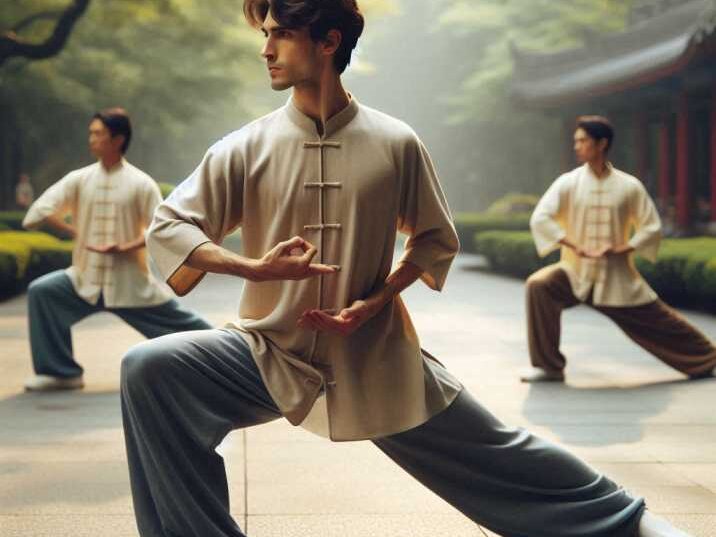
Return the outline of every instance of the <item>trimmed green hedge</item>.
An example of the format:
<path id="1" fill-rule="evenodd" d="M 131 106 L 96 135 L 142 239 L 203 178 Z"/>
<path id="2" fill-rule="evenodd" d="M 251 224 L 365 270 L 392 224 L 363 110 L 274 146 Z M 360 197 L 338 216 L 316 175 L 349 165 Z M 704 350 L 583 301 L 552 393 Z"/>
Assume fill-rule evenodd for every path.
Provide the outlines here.
<path id="1" fill-rule="evenodd" d="M 22 226 L 22 222 L 26 213 L 22 211 L 0 211 L 0 231 L 12 230 L 21 231 L 25 231 Z M 48 225 L 43 225 L 38 230 L 62 240 L 68 240 L 72 238 L 70 236 L 60 231 L 55 229 Z"/>
<path id="2" fill-rule="evenodd" d="M 509 193 L 498 199 L 490 205 L 486 212 L 489 214 L 521 214 L 533 212 L 540 199 L 539 197 L 531 194 L 513 193 Z"/>
<path id="3" fill-rule="evenodd" d="M 454 217 L 454 223 L 461 245 L 462 251 L 470 253 L 477 253 L 475 238 L 478 233 L 493 231 L 522 231 L 529 230 L 529 225 L 530 213 L 505 214 L 505 215 L 482 213 L 457 213 Z"/>
<path id="4" fill-rule="evenodd" d="M 41 232 L 9 231 L 0 231 L 0 297 L 4 298 L 22 291 L 31 280 L 52 271 L 67 267 L 71 264 L 72 242 L 60 240 L 46 233 Z"/>
<path id="5" fill-rule="evenodd" d="M 26 213 L 22 211 L 0 211 L 0 225 L 4 226 L 7 229 L 17 230 L 19 231 L 23 230 L 22 223 L 23 219 Z"/>
<path id="6" fill-rule="evenodd" d="M 652 288 L 659 294 L 662 299 L 674 305 L 694 307 L 710 311 L 716 312 L 716 238 L 708 237 L 668 239 L 663 241 L 656 263 L 652 263 L 640 257 L 635 260 L 636 266 Z M 558 260 L 558 251 L 543 259 L 538 257 L 530 232 L 509 232 L 491 231 L 477 234 L 474 239 L 477 252 L 485 256 L 494 271 L 518 277 L 525 278 L 535 271 Z"/>

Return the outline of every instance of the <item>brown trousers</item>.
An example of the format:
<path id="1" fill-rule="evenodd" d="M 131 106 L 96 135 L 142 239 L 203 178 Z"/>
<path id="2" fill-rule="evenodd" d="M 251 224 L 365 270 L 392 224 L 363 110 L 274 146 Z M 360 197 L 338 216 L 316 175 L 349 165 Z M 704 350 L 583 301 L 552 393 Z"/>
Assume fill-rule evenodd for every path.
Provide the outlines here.
<path id="1" fill-rule="evenodd" d="M 687 375 L 696 376 L 707 373 L 716 367 L 716 347 L 696 328 L 683 317 L 660 300 L 634 307 L 607 307 L 593 305 L 590 296 L 585 303 L 610 318 L 636 343 L 671 367 Z M 567 275 L 562 268 L 552 265 L 539 270 L 529 277 L 526 284 L 529 352 L 532 365 L 552 372 L 561 371 L 566 366 L 566 359 L 560 351 L 561 312 L 580 303 L 573 293 Z"/>

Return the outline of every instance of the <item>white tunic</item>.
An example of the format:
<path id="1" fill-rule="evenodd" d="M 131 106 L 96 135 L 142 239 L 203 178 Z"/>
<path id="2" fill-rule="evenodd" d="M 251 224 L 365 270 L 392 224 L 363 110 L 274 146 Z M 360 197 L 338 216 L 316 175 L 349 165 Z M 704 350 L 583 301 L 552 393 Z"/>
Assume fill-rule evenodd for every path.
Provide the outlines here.
<path id="1" fill-rule="evenodd" d="M 295 324 L 304 310 L 318 308 L 339 310 L 368 295 L 390 275 L 398 230 L 408 235 L 404 259 L 424 269 L 423 282 L 440 291 L 459 245 L 445 199 L 425 148 L 408 125 L 357 103 L 354 98 L 346 108 L 327 121 L 324 135 L 319 137 L 314 121 L 296 108 L 293 102 L 232 134 L 210 148 L 199 168 L 159 206 L 148 236 L 148 247 L 157 267 L 178 294 L 188 293 L 204 274 L 185 265 L 185 260 L 197 246 L 209 241 L 220 243 L 229 232 L 241 225 L 244 255 L 258 259 L 278 243 L 299 234 L 319 248 L 315 261 L 340 267 L 336 273 L 300 281 L 245 282 L 235 325 L 245 335 L 269 391 L 284 415 L 294 424 L 302 424 L 313 408 L 313 414 L 304 425 L 335 440 L 351 440 L 384 436 L 415 427 L 449 405 L 461 388 L 458 382 L 423 352 L 403 301 L 398 297 L 349 337 L 299 328 Z M 322 392 L 321 405 L 313 405 Z"/>
<path id="2" fill-rule="evenodd" d="M 66 271 L 78 295 L 91 304 L 96 304 L 101 293 L 106 307 L 142 307 L 163 304 L 172 298 L 169 290 L 153 278 L 147 267 L 146 248 L 119 254 L 101 254 L 87 250 L 87 245 L 100 246 L 133 241 L 143 234 L 151 221 L 155 209 L 161 201 L 161 194 L 155 180 L 123 159 L 109 171 L 99 162 L 71 172 L 45 191 L 28 210 L 23 222 L 25 228 L 37 227 L 48 217 L 54 215 L 62 218 L 69 214 L 76 231 L 71 265 Z"/>
<path id="3" fill-rule="evenodd" d="M 637 179 L 610 166 L 608 176 L 597 178 L 587 164 L 557 178 L 540 201 L 532 216 L 530 225 L 539 255 L 546 256 L 560 246 L 558 242 L 565 238 L 583 248 L 594 250 L 607 246 L 617 247 L 629 244 L 643 257 L 655 262 L 661 238 L 661 223 L 656 209 L 643 184 Z M 609 256 L 601 259 L 580 258 L 572 249 L 562 246 L 560 264 L 567 274 L 575 296 L 583 302 L 593 291 L 593 304 L 605 306 L 633 306 L 654 302 L 658 297 L 643 279 L 634 266 L 633 254 Z"/>

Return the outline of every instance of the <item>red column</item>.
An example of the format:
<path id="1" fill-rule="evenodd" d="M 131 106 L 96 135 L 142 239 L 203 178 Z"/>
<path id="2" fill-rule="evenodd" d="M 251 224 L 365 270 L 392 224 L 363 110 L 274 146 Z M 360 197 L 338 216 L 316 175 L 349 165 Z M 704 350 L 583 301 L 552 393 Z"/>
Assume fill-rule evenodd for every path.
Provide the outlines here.
<path id="1" fill-rule="evenodd" d="M 670 131 L 668 118 L 664 118 L 659 127 L 659 151 L 660 157 L 659 161 L 658 182 L 658 190 L 659 204 L 663 212 L 668 210 L 671 193 L 670 178 L 671 174 Z"/>
<path id="2" fill-rule="evenodd" d="M 711 204 L 711 220 L 716 222 L 716 86 L 713 91 L 712 100 L 712 106 L 710 124 L 710 136 L 711 140 L 710 163 Z"/>
<path id="3" fill-rule="evenodd" d="M 682 229 L 688 228 L 690 217 L 689 211 L 690 207 L 689 198 L 689 174 L 690 170 L 689 155 L 689 126 L 688 99 L 685 93 L 678 98 L 677 113 L 676 140 L 676 218 L 678 227 Z"/>

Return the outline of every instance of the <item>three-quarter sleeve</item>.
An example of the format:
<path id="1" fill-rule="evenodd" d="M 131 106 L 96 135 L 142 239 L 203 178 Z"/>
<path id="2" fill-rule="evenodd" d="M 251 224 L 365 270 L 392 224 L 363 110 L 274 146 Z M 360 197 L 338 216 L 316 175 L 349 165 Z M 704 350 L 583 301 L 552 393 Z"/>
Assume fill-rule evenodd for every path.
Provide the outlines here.
<path id="1" fill-rule="evenodd" d="M 426 149 L 416 136 L 408 144 L 406 150 L 398 225 L 398 230 L 408 236 L 401 262 L 408 262 L 422 269 L 421 279 L 431 288 L 438 291 L 442 289 L 452 262 L 459 250 L 459 243 L 445 196 L 440 186 L 434 166 Z"/>
<path id="2" fill-rule="evenodd" d="M 159 273 L 178 296 L 185 295 L 199 283 L 205 273 L 185 265 L 186 260 L 197 247 L 208 242 L 220 244 L 225 236 L 240 225 L 242 216 L 244 170 L 242 157 L 229 139 L 225 139 L 211 147 L 196 170 L 169 195 L 156 209 L 147 237 L 148 251 Z"/>
<path id="3" fill-rule="evenodd" d="M 28 210 L 22 222 L 23 227 L 27 229 L 32 229 L 39 226 L 49 217 L 54 215 L 63 216 L 74 209 L 77 201 L 77 186 L 82 176 L 77 171 L 69 173 L 59 181 L 48 188 L 31 206 Z"/>
<path id="4" fill-rule="evenodd" d="M 638 254 L 651 261 L 656 261 L 657 256 L 662 236 L 662 230 L 661 221 L 653 202 L 642 184 L 638 182 L 636 191 L 633 198 L 632 209 L 632 221 L 634 230 L 634 234 L 629 241 L 629 245 L 633 247 Z"/>
<path id="5" fill-rule="evenodd" d="M 567 235 L 565 230 L 560 224 L 558 219 L 562 209 L 562 198 L 563 187 L 568 178 L 568 175 L 563 175 L 554 182 L 542 197 L 535 208 L 530 219 L 530 227 L 538 254 L 539 256 L 544 257 L 560 247 L 560 243 Z"/>

